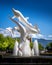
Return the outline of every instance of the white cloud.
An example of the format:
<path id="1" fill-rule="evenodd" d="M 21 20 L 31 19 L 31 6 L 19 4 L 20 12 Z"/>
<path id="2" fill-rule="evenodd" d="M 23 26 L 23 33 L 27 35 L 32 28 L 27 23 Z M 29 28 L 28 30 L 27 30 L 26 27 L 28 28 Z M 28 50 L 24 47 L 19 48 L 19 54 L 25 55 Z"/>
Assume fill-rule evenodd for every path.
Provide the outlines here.
<path id="1" fill-rule="evenodd" d="M 20 37 L 20 33 L 19 32 L 14 30 L 14 33 L 13 31 L 14 34 L 11 34 L 11 32 L 7 30 L 7 28 L 6 29 L 4 29 L 0 28 L 0 34 L 3 34 L 5 36 L 12 36 L 13 38 L 16 37 Z M 42 39 L 48 40 L 52 40 L 52 35 L 48 35 L 48 36 L 41 34 L 31 34 L 29 35 L 33 38 Z M 13 29 L 10 27 L 8 27 L 9 29 Z"/>
<path id="2" fill-rule="evenodd" d="M 12 29 L 12 27 L 7 27 L 9 28 L 5 28 L 8 29 Z"/>
<path id="3" fill-rule="evenodd" d="M 52 37 L 52 35 L 48 35 L 48 37 Z"/>
<path id="4" fill-rule="evenodd" d="M 14 35 L 13 33 L 12 37 L 20 37 L 20 33 L 18 31 L 14 31 Z"/>
<path id="5" fill-rule="evenodd" d="M 48 36 L 40 34 L 32 34 L 31 36 L 32 38 L 43 39 L 48 40 L 52 40 L 52 35 L 48 35 Z"/>
<path id="6" fill-rule="evenodd" d="M 46 40 L 52 40 L 52 35 L 49 35 L 44 38 Z"/>
<path id="7" fill-rule="evenodd" d="M 47 38 L 47 40 L 52 40 L 52 35 L 48 35 Z"/>
<path id="8" fill-rule="evenodd" d="M 0 34 L 4 34 L 4 32 L 5 30 L 1 28 L 0 29 Z"/>
<path id="9" fill-rule="evenodd" d="M 0 27 L 0 34 L 3 34 L 5 36 L 12 36 L 13 38 L 16 37 L 20 37 L 20 33 L 16 31 L 13 31 L 13 35 L 8 29 L 12 29 L 13 28 L 9 27 L 5 29 L 1 29 Z"/>
<path id="10" fill-rule="evenodd" d="M 37 39 L 44 38 L 44 35 L 40 34 L 31 34 L 30 36 L 33 38 L 39 38 Z"/>

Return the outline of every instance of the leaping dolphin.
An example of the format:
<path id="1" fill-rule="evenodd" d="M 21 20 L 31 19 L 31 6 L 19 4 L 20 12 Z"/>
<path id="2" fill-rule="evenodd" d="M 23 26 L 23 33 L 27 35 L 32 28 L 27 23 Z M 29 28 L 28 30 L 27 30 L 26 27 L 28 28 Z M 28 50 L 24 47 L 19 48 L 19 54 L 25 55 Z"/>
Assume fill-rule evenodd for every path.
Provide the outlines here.
<path id="1" fill-rule="evenodd" d="M 28 19 L 24 17 L 20 11 L 16 10 L 13 8 L 12 11 L 13 9 L 14 17 L 13 15 L 12 19 L 17 18 L 18 18 L 20 22 L 24 24 L 26 27 L 27 28 L 29 28 L 27 29 L 35 33 L 39 33 L 40 32 L 38 28 L 36 30 L 36 27 L 32 26 L 31 23 L 30 23 L 26 20 Z"/>
<path id="2" fill-rule="evenodd" d="M 25 56 L 31 56 L 31 54 L 30 43 L 28 39 L 25 37 L 27 37 L 27 33 L 25 27 L 20 23 L 11 18 L 10 18 L 13 22 L 17 24 L 19 28 L 19 31 L 21 34 L 20 40 L 21 38 L 20 43 L 20 44 L 18 48 L 22 49 L 21 50 L 20 52 L 22 52 L 22 55 Z"/>
<path id="3" fill-rule="evenodd" d="M 26 30 L 23 25 L 19 22 L 15 21 L 14 19 L 10 18 L 14 23 L 18 25 L 19 29 L 19 31 L 21 34 L 21 40 L 25 40 L 26 36 Z"/>

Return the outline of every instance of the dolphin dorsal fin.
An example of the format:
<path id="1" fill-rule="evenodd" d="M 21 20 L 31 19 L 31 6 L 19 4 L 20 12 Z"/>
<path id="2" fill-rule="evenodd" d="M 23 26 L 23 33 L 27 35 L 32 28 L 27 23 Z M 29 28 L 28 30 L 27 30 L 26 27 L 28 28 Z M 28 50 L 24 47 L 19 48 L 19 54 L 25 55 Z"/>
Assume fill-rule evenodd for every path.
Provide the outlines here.
<path id="1" fill-rule="evenodd" d="M 30 17 L 25 17 L 26 20 L 30 19 L 28 18 Z"/>

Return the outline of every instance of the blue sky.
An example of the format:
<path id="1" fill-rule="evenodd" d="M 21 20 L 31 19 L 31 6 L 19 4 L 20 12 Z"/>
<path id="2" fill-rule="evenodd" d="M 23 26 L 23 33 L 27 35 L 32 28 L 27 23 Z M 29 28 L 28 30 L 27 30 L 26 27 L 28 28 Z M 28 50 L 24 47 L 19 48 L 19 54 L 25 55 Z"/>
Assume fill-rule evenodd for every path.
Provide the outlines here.
<path id="1" fill-rule="evenodd" d="M 9 16 L 13 17 L 12 16 L 14 15 L 12 11 L 12 8 L 14 8 L 22 12 L 22 13 L 25 17 L 29 17 L 29 22 L 33 24 L 31 25 L 33 25 L 37 24 L 40 29 L 40 33 L 42 33 L 42 34 L 47 36 L 48 35 L 52 35 L 52 0 L 0 0 L 0 28 L 4 28 L 4 29 L 8 27 L 12 27 L 16 26 L 11 20 L 10 22 Z"/>

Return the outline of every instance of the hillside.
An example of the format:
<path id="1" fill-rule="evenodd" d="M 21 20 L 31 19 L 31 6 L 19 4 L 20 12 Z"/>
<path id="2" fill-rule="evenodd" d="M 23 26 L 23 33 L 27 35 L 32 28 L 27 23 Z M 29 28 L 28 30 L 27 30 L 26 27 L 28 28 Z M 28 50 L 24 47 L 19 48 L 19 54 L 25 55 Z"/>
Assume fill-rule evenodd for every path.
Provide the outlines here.
<path id="1" fill-rule="evenodd" d="M 40 43 L 45 47 L 48 43 L 52 42 L 52 40 L 48 40 L 42 39 L 37 39 L 39 43 Z M 31 40 L 34 41 L 36 39 L 34 38 Z"/>

